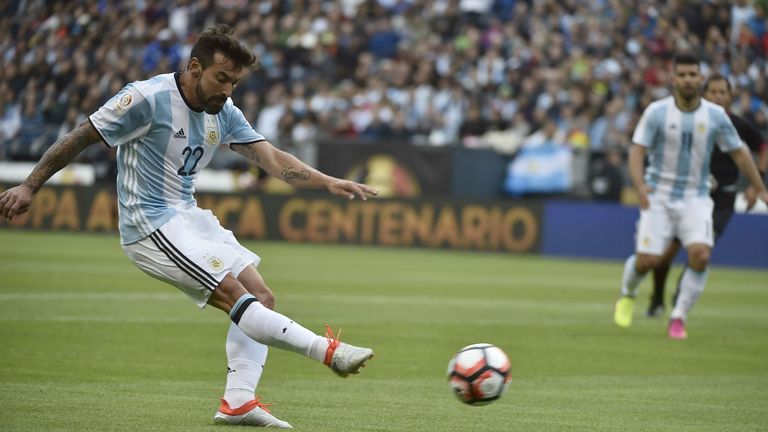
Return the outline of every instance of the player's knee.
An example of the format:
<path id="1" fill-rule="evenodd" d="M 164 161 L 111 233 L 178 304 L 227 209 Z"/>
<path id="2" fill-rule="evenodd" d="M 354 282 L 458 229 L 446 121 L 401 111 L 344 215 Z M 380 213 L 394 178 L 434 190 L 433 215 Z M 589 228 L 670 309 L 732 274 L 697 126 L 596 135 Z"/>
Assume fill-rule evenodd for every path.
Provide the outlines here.
<path id="1" fill-rule="evenodd" d="M 638 254 L 636 260 L 635 268 L 638 273 L 643 274 L 652 269 L 657 267 L 660 262 L 660 257 L 658 256 L 642 254 Z"/>
<path id="2" fill-rule="evenodd" d="M 247 293 L 247 291 L 239 281 L 230 275 L 227 275 L 221 282 L 213 292 L 207 303 L 226 312 L 230 310 L 241 296 Z"/>
<path id="3" fill-rule="evenodd" d="M 275 299 L 272 292 L 254 266 L 248 266 L 238 275 L 238 279 L 243 285 L 247 291 L 253 295 L 265 307 L 273 310 L 275 305 Z"/>
<path id="4" fill-rule="evenodd" d="M 274 310 L 275 303 L 275 299 L 274 296 L 271 291 L 266 293 L 261 293 L 259 300 L 261 304 L 271 310 Z"/>
<path id="5" fill-rule="evenodd" d="M 689 258 L 688 261 L 689 267 L 696 271 L 700 272 L 705 270 L 709 262 L 710 256 L 710 252 L 709 248 L 703 246 L 701 247 L 691 247 L 688 253 Z"/>

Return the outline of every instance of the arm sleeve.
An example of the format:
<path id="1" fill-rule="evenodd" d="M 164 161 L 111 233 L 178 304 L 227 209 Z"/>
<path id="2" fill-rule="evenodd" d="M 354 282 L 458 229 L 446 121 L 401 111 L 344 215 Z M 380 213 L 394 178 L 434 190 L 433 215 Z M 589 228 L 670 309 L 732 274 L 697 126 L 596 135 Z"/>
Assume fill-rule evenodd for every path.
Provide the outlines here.
<path id="1" fill-rule="evenodd" d="M 652 106 L 645 109 L 635 129 L 632 139 L 632 143 L 648 148 L 650 147 L 657 132 L 658 128 L 656 117 L 652 113 L 653 111 Z"/>
<path id="2" fill-rule="evenodd" d="M 147 133 L 150 127 L 153 116 L 153 107 L 149 100 L 130 83 L 120 91 L 88 118 L 101 136 L 102 140 L 110 147 L 115 147 L 131 141 Z"/>
<path id="3" fill-rule="evenodd" d="M 743 145 L 737 131 L 733 123 L 727 115 L 724 110 L 721 109 L 717 111 L 717 125 L 716 142 L 721 151 L 726 153 L 737 150 Z"/>
<path id="4" fill-rule="evenodd" d="M 227 124 L 227 128 L 222 144 L 228 144 L 232 145 L 243 144 L 249 144 L 260 141 L 264 141 L 265 139 L 261 134 L 257 133 L 247 121 L 241 111 L 236 107 L 233 104 L 230 109 Z"/>

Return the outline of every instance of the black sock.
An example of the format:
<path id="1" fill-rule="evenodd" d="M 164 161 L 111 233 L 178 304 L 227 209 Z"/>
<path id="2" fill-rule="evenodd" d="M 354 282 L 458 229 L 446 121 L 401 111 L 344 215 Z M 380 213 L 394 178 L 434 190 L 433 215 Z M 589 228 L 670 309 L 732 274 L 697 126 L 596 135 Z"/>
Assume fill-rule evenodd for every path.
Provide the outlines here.
<path id="1" fill-rule="evenodd" d="M 664 304 L 664 299 L 665 285 L 666 281 L 670 268 L 669 266 L 661 266 L 654 269 L 653 274 L 653 291 L 651 297 L 651 303 L 655 305 L 658 304 Z"/>

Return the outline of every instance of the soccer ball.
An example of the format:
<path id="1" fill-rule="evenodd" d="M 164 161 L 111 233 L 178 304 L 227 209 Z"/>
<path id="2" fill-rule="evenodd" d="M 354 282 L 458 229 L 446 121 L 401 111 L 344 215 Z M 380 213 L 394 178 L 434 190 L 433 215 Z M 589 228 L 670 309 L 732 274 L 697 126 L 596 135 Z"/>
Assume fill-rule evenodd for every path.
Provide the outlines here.
<path id="1" fill-rule="evenodd" d="M 505 391 L 512 378 L 510 371 L 510 362 L 506 354 L 499 348 L 491 344 L 479 343 L 464 347 L 455 354 L 449 363 L 447 372 L 450 386 L 459 400 L 467 404 L 476 406 L 488 404 L 500 398 Z"/>

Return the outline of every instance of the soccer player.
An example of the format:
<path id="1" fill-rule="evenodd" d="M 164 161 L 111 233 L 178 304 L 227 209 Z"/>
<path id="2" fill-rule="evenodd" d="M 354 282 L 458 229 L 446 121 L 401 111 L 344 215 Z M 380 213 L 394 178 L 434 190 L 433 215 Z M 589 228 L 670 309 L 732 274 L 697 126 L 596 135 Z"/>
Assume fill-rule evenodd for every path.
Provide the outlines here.
<path id="1" fill-rule="evenodd" d="M 715 188 L 709 193 L 714 203 L 713 218 L 714 242 L 721 236 L 734 212 L 734 204 L 737 193 L 738 168 L 727 154 L 715 148 L 711 158 L 710 169 L 715 181 Z M 734 125 L 739 136 L 752 151 L 760 154 L 758 165 L 760 175 L 763 180 L 768 166 L 768 141 L 764 140 L 761 133 L 755 126 L 738 116 L 728 111 L 732 101 L 731 86 L 727 78 L 719 73 L 715 73 L 708 78 L 704 86 L 704 98 L 723 107 Z M 647 313 L 650 317 L 662 315 L 665 309 L 664 302 L 664 295 L 666 279 L 673 259 L 679 250 L 681 245 L 679 240 L 675 238 L 664 252 L 658 265 L 653 271 L 653 291 Z M 756 203 L 756 190 L 750 186 L 745 191 L 749 209 Z"/>
<path id="2" fill-rule="evenodd" d="M 327 325 L 325 337 L 313 333 L 293 320 L 274 311 L 274 295 L 257 270 L 260 258 L 239 244 L 231 232 L 223 228 L 211 212 L 197 207 L 193 197 L 195 179 L 221 144 L 228 144 L 231 149 L 254 161 L 272 175 L 298 187 L 327 189 L 330 193 L 350 199 L 374 196 L 379 192 L 369 186 L 328 176 L 310 167 L 291 155 L 275 148 L 249 125 L 230 97 L 237 83 L 256 62 L 254 54 L 236 39 L 228 26 L 219 23 L 202 33 L 192 49 L 187 69 L 129 84 L 84 122 L 53 145 L 44 155 L 24 183 L 0 194 L 0 215 L 9 220 L 28 209 L 34 195 L 51 176 L 72 161 L 83 149 L 100 140 L 110 147 L 117 147 L 119 224 L 122 247 L 131 261 L 148 275 L 175 286 L 200 307 L 210 305 L 227 313 L 231 320 L 226 342 L 228 369 L 225 392 L 214 418 L 215 423 L 291 428 L 290 424 L 273 416 L 254 396 L 266 359 L 268 346 L 291 350 L 323 363 L 340 376 L 355 374 L 373 355 L 372 350 L 340 342 Z"/>
<path id="3" fill-rule="evenodd" d="M 713 202 L 709 195 L 709 168 L 712 151 L 715 144 L 732 158 L 741 172 L 745 174 L 755 188 L 761 200 L 768 202 L 768 194 L 747 148 L 743 146 L 733 125 L 723 108 L 701 98 L 700 91 L 702 80 L 698 58 L 690 54 L 677 54 L 673 64 L 673 95 L 651 103 L 644 111 L 633 135 L 629 158 L 629 171 L 641 206 L 636 238 L 636 254 L 630 256 L 625 264 L 620 295 L 614 309 L 614 322 L 621 327 L 631 326 L 634 301 L 638 286 L 648 271 L 658 266 L 664 251 L 673 238 L 678 237 L 687 251 L 688 264 L 680 283 L 680 293 L 670 317 L 668 336 L 674 339 L 684 339 L 688 336 L 684 325 L 688 315 L 704 288 L 711 248 L 713 244 L 712 225 Z M 644 163 L 646 152 L 649 157 L 649 166 L 646 173 Z"/>

